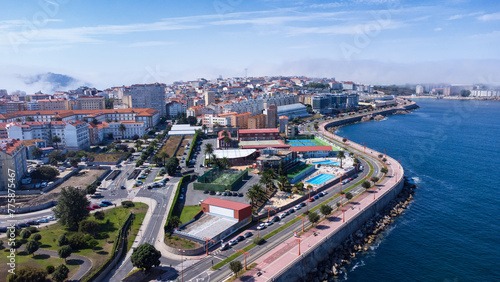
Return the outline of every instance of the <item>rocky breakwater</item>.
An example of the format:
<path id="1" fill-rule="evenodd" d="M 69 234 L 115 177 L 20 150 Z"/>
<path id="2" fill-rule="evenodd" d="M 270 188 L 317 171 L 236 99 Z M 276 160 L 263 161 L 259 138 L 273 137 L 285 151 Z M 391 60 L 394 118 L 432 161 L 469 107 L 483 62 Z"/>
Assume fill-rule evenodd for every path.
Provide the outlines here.
<path id="1" fill-rule="evenodd" d="M 365 115 L 367 116 L 363 116 L 361 120 L 361 122 L 366 122 L 372 120 L 373 116 L 374 115 Z"/>
<path id="2" fill-rule="evenodd" d="M 388 226 L 394 222 L 394 218 L 403 213 L 411 203 L 413 199 L 414 189 L 418 186 L 409 183 L 405 181 L 405 186 L 399 195 L 387 205 L 387 207 L 373 218 L 365 222 L 361 228 L 349 236 L 347 240 L 333 250 L 329 258 L 318 264 L 318 266 L 308 273 L 306 281 L 316 282 L 323 281 L 329 281 L 336 278 L 345 271 L 345 265 L 350 263 L 353 258 L 359 253 L 368 251 L 373 244 L 379 239 L 381 234 Z"/>

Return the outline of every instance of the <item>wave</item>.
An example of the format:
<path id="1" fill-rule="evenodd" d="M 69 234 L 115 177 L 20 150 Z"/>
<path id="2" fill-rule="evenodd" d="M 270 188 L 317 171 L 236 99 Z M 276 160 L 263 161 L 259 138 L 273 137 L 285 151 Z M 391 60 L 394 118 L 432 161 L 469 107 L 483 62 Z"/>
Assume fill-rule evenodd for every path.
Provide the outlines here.
<path id="1" fill-rule="evenodd" d="M 356 268 L 361 267 L 366 265 L 363 260 L 360 260 L 360 262 L 356 262 L 356 263 L 352 268 L 350 271 L 351 272 L 353 272 Z"/>

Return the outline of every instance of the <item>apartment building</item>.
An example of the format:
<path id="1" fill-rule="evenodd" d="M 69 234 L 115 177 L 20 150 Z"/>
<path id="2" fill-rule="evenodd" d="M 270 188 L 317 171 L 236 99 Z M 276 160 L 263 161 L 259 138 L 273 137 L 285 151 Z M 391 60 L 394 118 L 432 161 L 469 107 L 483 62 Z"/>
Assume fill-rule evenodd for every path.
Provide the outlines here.
<path id="1" fill-rule="evenodd" d="M 124 139 L 132 139 L 135 134 L 141 137 L 146 134 L 146 128 L 144 122 L 126 121 L 119 122 L 110 122 L 107 127 L 104 131 L 104 135 L 107 135 L 107 133 L 113 133 L 113 139 L 117 140 Z"/>
<path id="2" fill-rule="evenodd" d="M 123 97 L 123 103 L 134 109 L 147 108 L 154 109 L 158 111 L 160 118 L 166 115 L 165 89 L 166 85 L 164 84 L 156 83 L 154 84 L 141 84 L 131 85 L 128 91 L 124 92 Z"/>
<path id="3" fill-rule="evenodd" d="M 0 139 L 0 191 L 6 191 L 10 188 L 11 189 L 18 189 L 21 179 L 27 174 L 26 158 L 27 160 L 25 147 L 22 141 L 17 140 L 13 139 Z M 14 183 L 15 187 L 10 186 L 8 185 Z"/>
<path id="4" fill-rule="evenodd" d="M 244 129 L 248 128 L 248 120 L 251 116 L 252 118 L 252 114 L 248 112 L 244 113 L 238 114 L 232 116 L 231 118 L 231 122 L 232 126 Z"/>
<path id="5" fill-rule="evenodd" d="M 6 112 L 8 113 L 22 111 L 26 110 L 26 107 L 25 102 L 20 101 L 20 102 L 11 101 L 6 103 Z"/>
<path id="6" fill-rule="evenodd" d="M 37 100 L 39 107 L 41 111 L 48 111 L 67 110 L 71 110 L 71 106 L 69 101 L 66 99 L 40 99 L 42 100 Z"/>
<path id="7" fill-rule="evenodd" d="M 266 124 L 267 116 L 264 114 L 259 114 L 261 115 L 257 115 L 250 118 L 248 118 L 248 128 L 251 129 L 261 129 L 266 128 Z"/>
<path id="8" fill-rule="evenodd" d="M 92 110 L 105 109 L 105 97 L 101 96 L 82 96 L 78 98 L 77 99 L 77 108 L 80 110 Z"/>

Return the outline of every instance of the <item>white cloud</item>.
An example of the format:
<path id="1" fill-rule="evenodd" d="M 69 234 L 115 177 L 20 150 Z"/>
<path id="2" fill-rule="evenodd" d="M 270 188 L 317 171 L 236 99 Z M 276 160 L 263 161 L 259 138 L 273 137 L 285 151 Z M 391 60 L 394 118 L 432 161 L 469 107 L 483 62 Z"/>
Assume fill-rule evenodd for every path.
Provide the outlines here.
<path id="1" fill-rule="evenodd" d="M 438 32 L 444 30 L 440 27 L 436 27 L 438 28 L 434 28 L 434 31 Z"/>
<path id="2" fill-rule="evenodd" d="M 405 24 L 401 22 L 390 20 L 375 20 L 362 24 L 340 25 L 321 26 L 315 27 L 293 27 L 289 28 L 288 34 L 291 35 L 316 34 L 349 35 L 360 34 L 368 34 L 374 32 L 378 30 L 397 29 L 403 27 Z"/>
<path id="3" fill-rule="evenodd" d="M 500 12 L 495 13 L 487 14 L 478 17 L 478 20 L 484 21 L 499 20 L 500 20 Z"/>

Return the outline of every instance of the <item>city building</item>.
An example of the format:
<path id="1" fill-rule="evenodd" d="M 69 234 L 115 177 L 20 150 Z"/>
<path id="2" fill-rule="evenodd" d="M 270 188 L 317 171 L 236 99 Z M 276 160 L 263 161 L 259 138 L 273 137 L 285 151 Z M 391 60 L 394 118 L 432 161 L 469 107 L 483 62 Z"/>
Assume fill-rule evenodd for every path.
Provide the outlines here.
<path id="1" fill-rule="evenodd" d="M 205 91 L 204 95 L 205 99 L 205 106 L 208 106 L 214 103 L 215 103 L 215 93 L 216 92 L 208 90 L 210 91 Z"/>
<path id="2" fill-rule="evenodd" d="M 37 101 L 39 105 L 39 109 L 42 111 L 48 111 L 67 110 L 71 110 L 70 102 L 66 99 L 40 99 L 42 100 L 37 100 Z"/>
<path id="3" fill-rule="evenodd" d="M 279 140 L 280 138 L 279 133 L 279 129 L 275 128 L 269 128 L 267 129 L 240 129 L 237 131 L 238 135 L 237 137 L 238 141 L 252 141 L 273 140 Z"/>
<path id="4" fill-rule="evenodd" d="M 270 105 L 269 108 L 268 108 L 264 110 L 264 114 L 266 115 L 266 127 L 269 128 L 277 128 L 278 124 L 277 125 L 278 119 L 277 106 L 275 105 Z M 283 107 L 287 107 L 285 106 L 280 106 Z"/>
<path id="5" fill-rule="evenodd" d="M 41 148 L 46 148 L 48 143 L 46 140 L 38 139 L 34 139 L 30 140 L 24 140 L 23 142 L 25 146 L 26 151 L 26 155 L 27 159 L 35 159 L 35 157 L 33 154 L 34 149 L 36 148 L 43 149 Z"/>
<path id="6" fill-rule="evenodd" d="M 9 188 L 13 190 L 17 190 L 22 179 L 26 175 L 27 171 L 26 160 L 27 159 L 25 147 L 23 141 L 12 139 L 2 139 L 0 142 L 0 191 L 8 191 Z M 13 183 L 16 186 L 9 185 Z"/>
<path id="7" fill-rule="evenodd" d="M 273 169 L 277 172 L 281 164 L 285 170 L 287 170 L 295 166 L 299 162 L 297 157 L 297 153 L 295 151 L 278 149 L 267 148 L 262 150 L 261 151 L 261 155 L 257 158 L 256 163 L 257 167 L 259 171 L 263 171 L 267 169 Z"/>
<path id="8" fill-rule="evenodd" d="M 17 102 L 11 101 L 6 103 L 6 113 L 8 113 L 22 111 L 26 110 L 26 107 L 25 102 Z"/>
<path id="9" fill-rule="evenodd" d="M 156 83 L 154 84 L 139 84 L 131 85 L 128 91 L 124 92 L 123 97 L 123 103 L 134 109 L 147 108 L 154 109 L 158 111 L 160 118 L 166 115 L 165 89 L 166 85 L 164 84 Z"/>
<path id="10" fill-rule="evenodd" d="M 307 111 L 307 107 L 302 104 L 298 103 L 287 105 L 277 107 L 277 116 L 282 117 L 280 116 L 285 116 L 289 118 L 290 119 L 292 119 L 296 117 L 300 118 L 309 116 L 309 114 Z"/>
<path id="11" fill-rule="evenodd" d="M 90 110 L 105 109 L 105 97 L 101 96 L 82 96 L 78 98 L 77 99 L 77 108 L 81 110 Z"/>
<path id="12" fill-rule="evenodd" d="M 178 114 L 186 114 L 188 106 L 187 108 L 187 104 L 176 101 L 171 101 L 166 104 L 166 115 L 171 118 L 173 118 L 177 117 Z"/>
<path id="13" fill-rule="evenodd" d="M 230 166 L 238 166 L 249 165 L 253 164 L 258 156 L 258 151 L 255 149 L 224 149 L 222 150 L 214 150 L 214 154 L 218 159 L 227 158 L 230 162 Z M 206 157 L 209 158 L 209 156 Z"/>
<path id="14" fill-rule="evenodd" d="M 294 137 L 299 135 L 299 129 L 297 125 L 287 124 L 286 127 L 286 136 L 289 137 Z"/>
<path id="15" fill-rule="evenodd" d="M 38 103 L 39 102 L 33 101 L 31 102 L 26 103 L 26 110 L 29 111 L 36 111 L 40 110 L 40 107 Z"/>
<path id="16" fill-rule="evenodd" d="M 231 126 L 239 128 L 244 129 L 248 128 L 248 119 L 252 117 L 252 114 L 248 112 L 244 113 L 238 114 L 232 116 L 231 119 Z"/>
<path id="17" fill-rule="evenodd" d="M 248 128 L 251 129 L 262 129 L 267 128 L 266 122 L 267 118 L 268 117 L 264 114 L 259 114 L 261 115 L 258 115 L 248 118 Z"/>
<path id="18" fill-rule="evenodd" d="M 140 138 L 146 134 L 146 130 L 144 122 L 128 121 L 121 121 L 117 122 L 109 122 L 107 129 L 105 133 L 113 133 L 113 139 L 115 140 L 128 139 L 132 139 L 134 135 L 138 135 Z"/>
<path id="19" fill-rule="evenodd" d="M 343 109 L 357 107 L 359 102 L 359 95 L 354 93 L 338 93 L 332 94 L 328 93 L 324 93 L 313 97 L 312 102 L 312 107 L 315 112 L 323 114 L 327 114 L 332 113 L 332 109 Z"/>
<path id="20" fill-rule="evenodd" d="M 289 120 L 290 119 L 286 116 L 280 116 L 279 119 L 279 132 L 282 133 L 286 133 L 287 129 L 286 128 L 288 124 Z"/>

